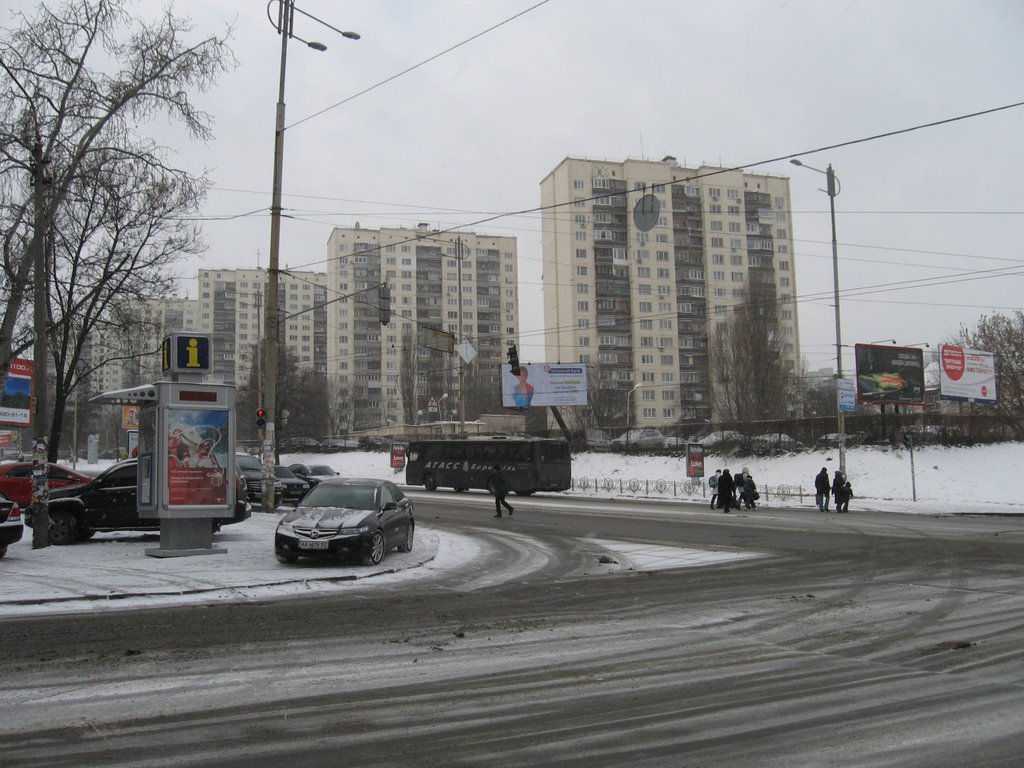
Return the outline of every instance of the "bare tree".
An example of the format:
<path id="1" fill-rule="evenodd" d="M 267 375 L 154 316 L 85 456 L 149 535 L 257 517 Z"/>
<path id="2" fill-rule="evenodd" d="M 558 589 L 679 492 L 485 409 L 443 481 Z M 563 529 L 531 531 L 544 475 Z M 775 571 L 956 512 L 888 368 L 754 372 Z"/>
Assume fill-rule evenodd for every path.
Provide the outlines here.
<path id="1" fill-rule="evenodd" d="M 37 222 L 56 224 L 73 191 L 89 186 L 102 161 L 126 161 L 183 179 L 165 165 L 165 152 L 143 134 L 144 124 L 160 112 L 184 126 L 191 137 L 206 141 L 211 135 L 210 118 L 192 104 L 188 92 L 206 90 L 234 61 L 225 38 L 209 37 L 193 43 L 184 40 L 192 26 L 166 10 L 156 22 L 148 23 L 129 11 L 125 0 L 73 0 L 53 10 L 43 3 L 32 18 L 17 12 L 18 28 L 3 30 L 0 49 L 0 223 L 3 268 L 0 289 L 6 307 L 0 320 L 0 387 L 4 386 L 11 359 L 31 333 L 20 321 L 32 282 L 33 251 L 47 229 Z M 45 194 L 33 195 L 34 185 L 45 184 Z"/>
<path id="2" fill-rule="evenodd" d="M 175 279 L 169 268 L 179 256 L 201 252 L 197 231 L 176 216 L 195 209 L 200 193 L 199 185 L 186 174 L 168 172 L 131 158 L 94 154 L 84 166 L 83 183 L 72 183 L 53 224 L 53 271 L 51 277 L 51 310 L 50 349 L 56 372 L 54 412 L 49 443 L 50 460 L 55 460 L 59 450 L 65 404 L 80 379 L 111 360 L 94 341 L 105 336 L 124 336 L 126 322 L 133 326 L 129 331 L 152 339 L 138 323 L 138 313 L 125 310 L 145 300 L 170 294 Z M 84 350 L 92 348 L 88 366 L 82 365 Z M 122 350 L 112 350 L 119 360 L 124 357 Z M 152 354 L 155 350 L 139 350 L 134 353 Z"/>
<path id="3" fill-rule="evenodd" d="M 985 407 L 987 413 L 996 416 L 998 422 L 1010 430 L 1016 440 L 1024 440 L 1024 311 L 1017 310 L 1009 316 L 998 313 L 981 317 L 974 331 L 962 326 L 959 339 L 964 346 L 993 353 L 995 357 L 997 404 Z"/>
<path id="4" fill-rule="evenodd" d="M 718 379 L 715 389 L 718 409 L 718 418 L 744 422 L 782 418 L 787 415 L 787 393 L 791 376 L 781 364 L 778 307 L 770 285 L 752 278 L 752 274 L 746 300 L 736 308 L 728 323 L 716 333 L 713 344 Z"/>

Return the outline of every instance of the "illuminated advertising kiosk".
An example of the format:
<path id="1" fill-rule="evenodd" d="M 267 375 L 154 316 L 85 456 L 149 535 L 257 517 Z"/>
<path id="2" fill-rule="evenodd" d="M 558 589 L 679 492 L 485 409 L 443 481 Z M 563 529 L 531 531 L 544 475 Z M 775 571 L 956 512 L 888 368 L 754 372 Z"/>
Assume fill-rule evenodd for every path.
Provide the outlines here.
<path id="1" fill-rule="evenodd" d="M 160 522 L 160 547 L 146 550 L 146 554 L 155 557 L 170 557 L 206 554 L 223 554 L 225 550 L 212 545 L 215 518 L 233 517 L 236 498 L 235 467 L 235 389 L 233 385 L 199 382 L 209 366 L 209 338 L 173 333 L 164 343 L 164 369 L 174 380 L 104 393 L 93 400 L 113 404 L 138 406 L 137 505 L 140 518 L 157 518 Z"/>

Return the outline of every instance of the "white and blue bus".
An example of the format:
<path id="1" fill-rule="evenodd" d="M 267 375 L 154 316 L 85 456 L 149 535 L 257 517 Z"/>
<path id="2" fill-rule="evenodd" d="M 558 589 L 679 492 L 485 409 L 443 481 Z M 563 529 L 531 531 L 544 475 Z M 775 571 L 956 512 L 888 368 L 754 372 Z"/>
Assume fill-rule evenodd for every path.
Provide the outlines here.
<path id="1" fill-rule="evenodd" d="M 472 489 L 492 490 L 488 483 L 496 465 L 500 467 L 510 490 L 522 496 L 541 491 L 562 491 L 571 487 L 572 479 L 570 447 L 566 441 L 543 438 L 529 438 L 481 437 L 479 438 L 411 441 L 408 446 L 406 469 L 406 485 L 423 485 L 429 492 L 441 487 L 450 487 L 457 491 Z"/>

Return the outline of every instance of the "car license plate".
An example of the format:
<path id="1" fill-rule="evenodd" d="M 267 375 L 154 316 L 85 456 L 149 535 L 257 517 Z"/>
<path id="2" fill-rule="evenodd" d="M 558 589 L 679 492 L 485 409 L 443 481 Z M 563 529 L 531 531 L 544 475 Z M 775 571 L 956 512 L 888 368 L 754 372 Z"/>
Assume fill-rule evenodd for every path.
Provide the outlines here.
<path id="1" fill-rule="evenodd" d="M 317 550 L 327 550 L 329 546 L 329 542 L 326 540 L 299 540 L 298 545 L 300 549 Z"/>

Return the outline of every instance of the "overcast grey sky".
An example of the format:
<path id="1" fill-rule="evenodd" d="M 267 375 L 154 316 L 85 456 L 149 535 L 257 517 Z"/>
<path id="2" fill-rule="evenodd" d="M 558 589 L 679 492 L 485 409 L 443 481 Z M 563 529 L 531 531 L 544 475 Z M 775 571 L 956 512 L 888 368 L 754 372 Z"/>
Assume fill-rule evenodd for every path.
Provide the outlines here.
<path id="1" fill-rule="evenodd" d="M 536 213 L 473 222 L 539 206 L 539 181 L 567 155 L 612 159 L 677 157 L 681 163 L 742 166 L 794 155 L 821 169 L 831 162 L 841 183 L 837 211 L 845 368 L 852 369 L 854 343 L 893 338 L 905 344 L 942 342 L 986 312 L 1017 309 L 1024 284 L 1024 193 L 1016 177 L 1024 166 L 1024 107 L 811 154 L 812 150 L 1024 101 L 1024 4 L 1014 0 L 757 1 L 617 0 L 298 0 L 298 8 L 363 37 L 355 42 L 298 15 L 295 33 L 330 46 L 319 54 L 293 41 L 288 58 L 286 137 L 281 265 L 325 270 L 326 242 L 333 226 L 460 226 L 519 237 L 523 362 L 542 357 L 540 216 Z M 176 13 L 191 17 L 199 31 L 216 32 L 233 23 L 238 69 L 201 101 L 215 118 L 216 141 L 207 146 L 177 145 L 181 164 L 209 168 L 214 182 L 202 225 L 210 249 L 204 261 L 183 271 L 192 278 L 199 267 L 248 268 L 267 265 L 274 117 L 279 77 L 279 42 L 263 0 L 177 0 Z M 808 369 L 835 365 L 831 239 L 824 177 L 781 160 L 750 169 L 791 177 L 802 349 Z M 379 87 L 365 90 L 518 14 L 523 15 Z M 139 0 L 140 15 L 155 13 L 163 2 Z M 6 0 L 7 6 L 28 7 L 35 3 Z M 194 279 L 182 285 L 193 296 Z"/>

